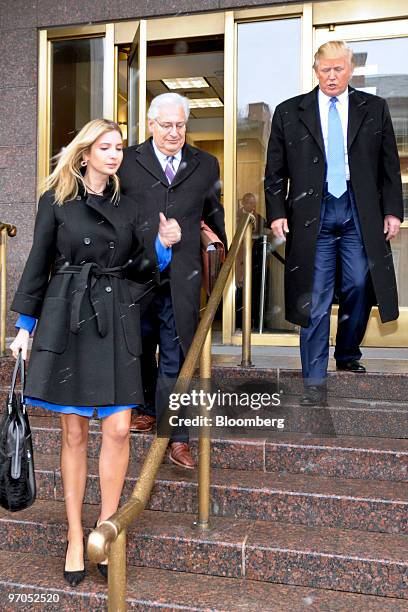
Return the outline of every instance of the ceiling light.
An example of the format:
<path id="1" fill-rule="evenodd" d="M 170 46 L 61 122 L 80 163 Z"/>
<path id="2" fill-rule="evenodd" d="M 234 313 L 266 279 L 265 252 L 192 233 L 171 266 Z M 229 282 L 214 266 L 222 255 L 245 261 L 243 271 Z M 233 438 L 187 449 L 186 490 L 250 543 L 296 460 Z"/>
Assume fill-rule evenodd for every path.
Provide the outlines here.
<path id="1" fill-rule="evenodd" d="M 167 79 L 162 79 L 162 81 L 166 86 L 169 90 L 180 89 L 187 89 L 202 88 L 209 87 L 208 83 L 204 77 L 185 77 L 181 78 Z"/>
<path id="2" fill-rule="evenodd" d="M 199 108 L 208 108 L 223 107 L 223 105 L 222 101 L 218 98 L 198 98 L 194 99 L 189 99 L 189 103 L 190 109 Z"/>

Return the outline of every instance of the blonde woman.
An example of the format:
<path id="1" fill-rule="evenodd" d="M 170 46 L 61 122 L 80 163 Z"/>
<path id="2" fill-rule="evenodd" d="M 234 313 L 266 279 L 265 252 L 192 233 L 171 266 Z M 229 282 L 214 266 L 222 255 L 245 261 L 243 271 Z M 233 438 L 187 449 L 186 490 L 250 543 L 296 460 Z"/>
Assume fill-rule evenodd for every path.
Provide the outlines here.
<path id="1" fill-rule="evenodd" d="M 85 578 L 83 527 L 81 517 L 87 474 L 87 446 L 89 418 L 95 414 L 101 418 L 102 443 L 99 460 L 101 503 L 99 521 L 106 519 L 117 510 L 128 464 L 131 408 L 143 402 L 140 368 L 141 349 L 139 307 L 131 295 L 145 293 L 157 280 L 157 274 L 170 262 L 172 245 L 178 241 L 179 229 L 177 222 L 160 215 L 159 232 L 154 245 L 142 245 L 138 228 L 136 206 L 120 193 L 117 172 L 122 160 L 122 138 L 119 126 L 111 121 L 98 119 L 88 123 L 62 152 L 39 201 L 32 248 L 11 308 L 20 315 L 16 325 L 20 329 L 10 348 L 16 358 L 20 349 L 26 359 L 29 335 L 38 320 L 32 347 L 25 391 L 28 403 L 60 413 L 62 426 L 61 468 L 68 525 L 64 578 L 74 587 Z M 100 572 L 107 578 L 107 562 L 98 566 Z"/>

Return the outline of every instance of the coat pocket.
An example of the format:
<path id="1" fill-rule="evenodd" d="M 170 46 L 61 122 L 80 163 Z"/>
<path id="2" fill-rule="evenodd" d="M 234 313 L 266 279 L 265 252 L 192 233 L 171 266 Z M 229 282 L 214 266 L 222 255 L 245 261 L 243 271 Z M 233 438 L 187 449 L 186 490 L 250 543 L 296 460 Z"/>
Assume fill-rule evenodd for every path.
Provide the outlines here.
<path id="1" fill-rule="evenodd" d="M 141 332 L 140 315 L 140 304 L 134 304 L 131 305 L 123 303 L 119 303 L 120 311 L 120 317 L 122 322 L 123 330 L 128 351 L 135 356 L 140 356 L 142 352 Z"/>
<path id="2" fill-rule="evenodd" d="M 70 304 L 67 299 L 58 297 L 47 297 L 44 301 L 37 330 L 35 336 L 35 344 L 37 350 L 49 351 L 60 354 L 64 352 L 67 346 L 69 334 L 69 322 Z"/>

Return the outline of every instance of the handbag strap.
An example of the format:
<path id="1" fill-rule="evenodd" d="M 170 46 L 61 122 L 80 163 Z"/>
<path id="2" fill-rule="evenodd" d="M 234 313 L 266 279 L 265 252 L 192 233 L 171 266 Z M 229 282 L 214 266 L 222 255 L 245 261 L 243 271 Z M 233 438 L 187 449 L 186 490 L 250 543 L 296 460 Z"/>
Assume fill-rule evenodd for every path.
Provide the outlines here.
<path id="1" fill-rule="evenodd" d="M 13 395 L 15 390 L 18 371 L 20 370 L 21 396 L 21 404 L 23 407 L 23 411 L 25 412 L 24 394 L 25 382 L 25 363 L 22 357 L 22 352 L 20 348 L 13 371 L 11 385 L 8 398 L 8 410 L 9 414 L 11 414 L 13 402 L 12 403 Z"/>

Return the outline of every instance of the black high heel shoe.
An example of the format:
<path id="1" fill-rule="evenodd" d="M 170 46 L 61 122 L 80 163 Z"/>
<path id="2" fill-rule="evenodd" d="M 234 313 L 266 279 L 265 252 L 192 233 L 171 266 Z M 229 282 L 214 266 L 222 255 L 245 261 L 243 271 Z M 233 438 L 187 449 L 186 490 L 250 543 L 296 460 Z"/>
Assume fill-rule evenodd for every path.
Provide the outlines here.
<path id="1" fill-rule="evenodd" d="M 99 572 L 106 581 L 108 578 L 108 564 L 97 563 L 97 568 Z M 98 518 L 95 523 L 94 528 L 95 530 L 98 526 Z"/>
<path id="2" fill-rule="evenodd" d="M 86 575 L 85 562 L 84 563 L 84 569 L 82 570 L 69 571 L 65 570 L 65 565 L 64 568 L 64 573 L 63 571 L 64 578 L 68 584 L 75 587 L 83 581 Z M 65 559 L 67 554 L 68 544 L 68 540 L 66 544 L 65 555 Z M 85 552 L 85 540 L 83 540 L 84 550 Z"/>

